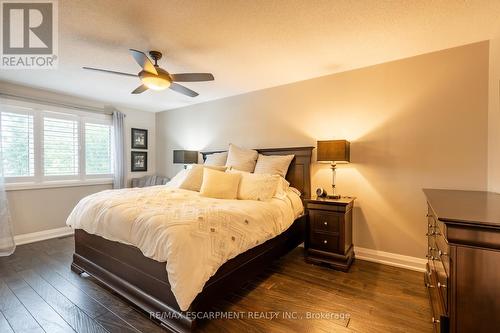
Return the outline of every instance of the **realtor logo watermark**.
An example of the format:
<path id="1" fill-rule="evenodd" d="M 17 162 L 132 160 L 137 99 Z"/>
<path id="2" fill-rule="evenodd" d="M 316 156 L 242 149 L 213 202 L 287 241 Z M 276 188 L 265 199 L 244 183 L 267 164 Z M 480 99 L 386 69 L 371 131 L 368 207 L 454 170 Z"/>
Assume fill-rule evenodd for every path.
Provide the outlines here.
<path id="1" fill-rule="evenodd" d="M 57 67 L 58 59 L 57 53 L 58 49 L 58 15 L 57 0 L 0 0 L 1 14 L 2 21 L 1 28 L 2 47 L 1 54 L 0 68 L 5 69 L 52 69 Z"/>

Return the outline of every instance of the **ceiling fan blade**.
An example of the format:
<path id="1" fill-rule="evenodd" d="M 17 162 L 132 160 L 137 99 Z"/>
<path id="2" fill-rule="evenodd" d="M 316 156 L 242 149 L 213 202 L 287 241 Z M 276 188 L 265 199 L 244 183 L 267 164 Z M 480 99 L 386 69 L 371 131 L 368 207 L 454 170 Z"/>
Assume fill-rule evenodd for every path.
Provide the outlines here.
<path id="1" fill-rule="evenodd" d="M 133 91 L 132 90 L 131 94 L 139 94 L 149 89 L 148 88 L 148 87 L 143 84 L 142 84 Z"/>
<path id="2" fill-rule="evenodd" d="M 121 72 L 114 71 L 101 69 L 88 67 L 82 67 L 83 69 L 95 71 L 107 73 L 120 75 L 134 77 L 138 77 L 138 75 L 136 74 L 132 74 Z"/>
<path id="3" fill-rule="evenodd" d="M 169 88 L 177 92 L 191 97 L 195 97 L 199 95 L 198 93 L 186 87 L 176 83 L 172 83 Z"/>
<path id="4" fill-rule="evenodd" d="M 210 73 L 181 73 L 177 74 L 171 74 L 172 80 L 178 82 L 193 82 L 206 81 L 210 81 L 214 80 L 214 76 Z"/>
<path id="5" fill-rule="evenodd" d="M 158 75 L 158 74 L 153 64 L 149 58 L 143 52 L 133 49 L 129 49 L 130 52 L 133 57 L 138 64 L 146 71 L 153 74 Z"/>

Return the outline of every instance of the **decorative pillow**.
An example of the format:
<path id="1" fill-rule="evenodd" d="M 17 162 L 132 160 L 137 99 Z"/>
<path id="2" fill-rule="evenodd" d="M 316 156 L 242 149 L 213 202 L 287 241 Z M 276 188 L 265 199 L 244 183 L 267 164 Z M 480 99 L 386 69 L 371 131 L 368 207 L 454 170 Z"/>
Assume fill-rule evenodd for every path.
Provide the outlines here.
<path id="1" fill-rule="evenodd" d="M 188 172 L 184 180 L 180 185 L 179 188 L 199 192 L 202 184 L 203 180 L 204 169 L 208 168 L 221 171 L 225 171 L 226 168 L 223 166 L 206 166 L 199 164 L 195 164 L 191 168 L 187 170 Z"/>
<path id="2" fill-rule="evenodd" d="M 235 173 L 228 173 L 210 169 L 211 168 L 204 168 L 203 173 L 203 180 L 200 192 L 201 196 L 220 199 L 237 199 L 238 189 L 241 177 L 241 174 Z"/>
<path id="3" fill-rule="evenodd" d="M 171 188 L 179 188 L 186 178 L 188 174 L 189 170 L 185 169 L 183 169 L 177 173 L 165 186 Z"/>
<path id="4" fill-rule="evenodd" d="M 256 161 L 258 157 L 258 152 L 254 150 L 248 149 L 243 149 L 236 146 L 230 143 L 228 154 L 227 161 L 225 165 L 230 168 L 248 172 L 253 172 L 255 167 Z"/>
<path id="5" fill-rule="evenodd" d="M 241 179 L 238 190 L 238 194 L 237 198 L 241 200 L 249 200 L 266 201 L 271 199 L 275 196 L 281 177 L 277 175 L 263 174 L 257 174 L 242 172 L 235 171 L 231 170 L 229 173 L 237 174 L 241 174 Z"/>
<path id="6" fill-rule="evenodd" d="M 207 155 L 204 165 L 217 166 L 225 166 L 227 160 L 228 152 L 223 152 L 219 153 L 215 153 Z"/>
<path id="7" fill-rule="evenodd" d="M 290 164 L 294 157 L 294 155 L 290 155 L 270 156 L 259 154 L 257 162 L 255 168 L 254 173 L 259 174 L 270 174 L 274 175 L 276 174 L 285 177 L 288 170 Z"/>

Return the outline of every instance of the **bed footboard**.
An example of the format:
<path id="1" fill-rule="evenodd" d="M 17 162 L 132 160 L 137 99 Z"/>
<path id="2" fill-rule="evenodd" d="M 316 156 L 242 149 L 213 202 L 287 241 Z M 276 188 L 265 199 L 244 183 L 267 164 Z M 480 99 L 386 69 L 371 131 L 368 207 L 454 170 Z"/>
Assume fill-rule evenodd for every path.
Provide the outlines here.
<path id="1" fill-rule="evenodd" d="M 226 262 L 206 284 L 203 290 L 196 298 L 187 312 L 181 311 L 170 288 L 165 267 L 166 263 L 161 263 L 146 257 L 135 247 L 107 240 L 101 237 L 87 233 L 82 230 L 75 230 L 75 252 L 71 269 L 79 274 L 85 272 L 93 277 L 103 285 L 123 297 L 140 309 L 150 314 L 150 319 L 155 319 L 172 332 L 190 332 L 195 326 L 196 320 L 188 316 L 189 312 L 208 311 L 220 299 L 229 294 L 262 272 L 265 266 L 296 247 L 303 242 L 305 233 L 306 217 L 302 216 L 295 220 L 291 227 L 281 234 L 256 247 L 249 250 Z M 162 314 L 155 318 L 151 314 Z"/>

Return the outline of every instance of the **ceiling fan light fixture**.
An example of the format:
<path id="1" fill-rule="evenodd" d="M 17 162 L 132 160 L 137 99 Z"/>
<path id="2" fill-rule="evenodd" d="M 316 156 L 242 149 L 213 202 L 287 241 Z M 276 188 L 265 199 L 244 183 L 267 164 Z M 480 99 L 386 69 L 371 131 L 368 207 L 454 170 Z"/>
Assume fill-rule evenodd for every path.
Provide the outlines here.
<path id="1" fill-rule="evenodd" d="M 146 86 L 150 89 L 158 91 L 164 90 L 170 87 L 171 83 L 170 81 L 166 79 L 159 76 L 150 75 L 146 75 L 142 77 L 141 76 L 141 80 L 145 86 Z"/>

